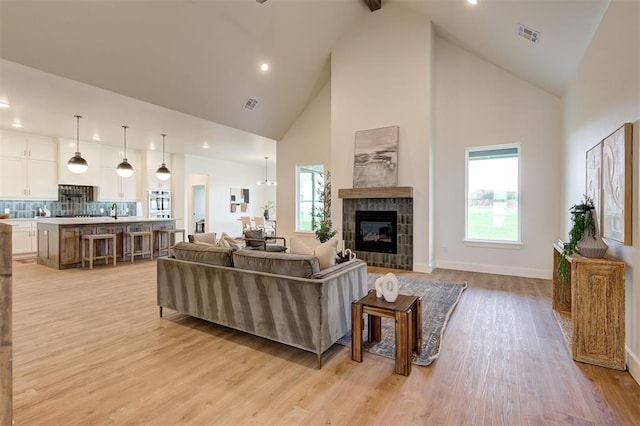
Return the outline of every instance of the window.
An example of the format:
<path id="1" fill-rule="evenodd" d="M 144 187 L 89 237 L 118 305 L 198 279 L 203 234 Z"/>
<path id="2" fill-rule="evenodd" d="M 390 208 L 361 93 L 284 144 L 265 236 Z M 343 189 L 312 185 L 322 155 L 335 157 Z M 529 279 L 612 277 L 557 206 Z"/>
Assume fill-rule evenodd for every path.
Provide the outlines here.
<path id="1" fill-rule="evenodd" d="M 315 221 L 315 213 L 317 208 L 319 208 L 319 194 L 318 192 L 324 181 L 324 168 L 322 164 L 317 165 L 297 166 L 296 171 L 297 180 L 296 191 L 296 232 L 313 232 Z"/>
<path id="2" fill-rule="evenodd" d="M 510 242 L 520 242 L 519 195 L 519 145 L 502 145 L 500 146 L 470 148 L 466 150 L 467 175 L 466 190 L 467 199 L 466 208 L 466 240 L 477 241 Z"/>

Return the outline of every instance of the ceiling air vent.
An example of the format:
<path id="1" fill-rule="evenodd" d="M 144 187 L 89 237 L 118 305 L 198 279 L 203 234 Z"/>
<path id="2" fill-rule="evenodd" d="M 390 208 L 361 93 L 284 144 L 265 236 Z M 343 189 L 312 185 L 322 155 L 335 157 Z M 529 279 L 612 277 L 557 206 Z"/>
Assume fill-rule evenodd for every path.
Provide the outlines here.
<path id="1" fill-rule="evenodd" d="M 519 36 L 531 41 L 533 43 L 537 43 L 538 40 L 540 36 L 540 32 L 534 30 L 524 26 L 524 25 L 520 24 L 519 27 Z"/>
<path id="2" fill-rule="evenodd" d="M 256 99 L 252 98 L 248 98 L 244 105 L 243 104 L 243 108 L 250 110 L 253 110 L 256 106 L 258 102 Z"/>

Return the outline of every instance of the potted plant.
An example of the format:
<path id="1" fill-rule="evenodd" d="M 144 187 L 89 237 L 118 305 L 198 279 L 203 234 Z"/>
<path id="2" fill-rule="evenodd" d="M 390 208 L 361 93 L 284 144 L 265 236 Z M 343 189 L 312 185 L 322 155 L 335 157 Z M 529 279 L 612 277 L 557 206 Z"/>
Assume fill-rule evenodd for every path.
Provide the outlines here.
<path id="1" fill-rule="evenodd" d="M 331 191 L 330 172 L 327 172 L 325 182 L 318 190 L 318 200 L 321 208 L 316 209 L 313 228 L 315 231 L 316 238 L 322 243 L 327 241 L 337 234 L 337 230 L 332 230 L 331 211 Z"/>
<path id="2" fill-rule="evenodd" d="M 567 256 L 579 253 L 587 257 L 602 257 L 606 251 L 607 246 L 600 238 L 598 233 L 596 215 L 593 200 L 585 194 L 582 202 L 571 207 L 570 209 L 572 226 L 569 232 L 569 241 L 564 243 L 558 264 L 557 275 L 560 282 L 568 282 L 568 277 Z M 598 248 L 594 248 L 592 244 L 583 244 L 589 241 L 594 241 Z"/>
<path id="3" fill-rule="evenodd" d="M 275 207 L 273 201 L 268 200 L 265 205 L 260 208 L 263 209 L 263 213 L 265 220 L 269 220 L 269 211 Z"/>

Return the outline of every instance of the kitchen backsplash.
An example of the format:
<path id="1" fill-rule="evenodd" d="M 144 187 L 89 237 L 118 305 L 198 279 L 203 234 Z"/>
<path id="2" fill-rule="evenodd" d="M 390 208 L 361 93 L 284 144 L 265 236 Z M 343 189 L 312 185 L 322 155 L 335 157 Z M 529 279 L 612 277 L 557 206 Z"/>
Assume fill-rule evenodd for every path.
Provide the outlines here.
<path id="1" fill-rule="evenodd" d="M 98 216 L 110 216 L 110 206 L 115 202 L 85 202 L 69 201 L 65 202 L 53 201 L 29 200 L 0 200 L 0 213 L 4 213 L 8 208 L 12 218 L 33 218 L 37 216 L 38 208 L 42 209 L 46 206 L 51 213 L 51 217 Z M 136 208 L 137 202 L 118 202 L 116 201 L 118 216 L 137 216 Z"/>

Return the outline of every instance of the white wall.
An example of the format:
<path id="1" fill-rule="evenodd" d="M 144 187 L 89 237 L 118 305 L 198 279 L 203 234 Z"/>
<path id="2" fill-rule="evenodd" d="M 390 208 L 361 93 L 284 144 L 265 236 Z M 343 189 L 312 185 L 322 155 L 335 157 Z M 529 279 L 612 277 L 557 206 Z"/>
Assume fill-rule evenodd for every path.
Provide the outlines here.
<path id="1" fill-rule="evenodd" d="M 199 180 L 195 183 L 188 179 L 190 175 L 206 175 L 210 178 L 207 183 L 209 204 L 208 209 L 208 216 L 205 220 L 207 232 L 215 232 L 219 237 L 223 231 L 232 236 L 241 236 L 242 228 L 239 219 L 241 215 L 260 216 L 264 213 L 262 207 L 269 200 L 275 200 L 276 191 L 274 187 L 259 186 L 256 182 L 264 179 L 264 166 L 251 166 L 244 164 L 187 155 L 185 159 L 185 172 L 188 176 L 183 191 L 190 191 L 189 183 L 202 184 Z M 249 210 L 245 213 L 230 213 L 230 190 L 232 188 L 248 188 L 250 192 Z M 184 197 L 185 201 L 190 197 Z"/>
<path id="2" fill-rule="evenodd" d="M 331 98 L 330 81 L 308 105 L 281 140 L 277 142 L 278 173 L 277 200 L 277 234 L 288 239 L 294 236 L 303 240 L 312 245 L 316 243 L 315 234 L 311 233 L 295 233 L 295 171 L 297 165 L 324 164 L 326 170 L 332 171 L 331 162 L 331 141 L 330 120 Z M 334 221 L 335 227 L 341 227 L 340 222 Z"/>
<path id="3" fill-rule="evenodd" d="M 638 210 L 640 197 L 638 141 L 640 113 L 640 2 L 626 1 L 612 1 L 582 61 L 563 98 L 564 127 L 563 131 L 564 153 L 563 161 L 564 203 L 562 207 L 564 228 L 562 235 L 567 235 L 570 219 L 567 210 L 579 201 L 585 191 L 585 152 L 626 122 L 634 122 L 632 205 L 632 246 L 626 246 L 607 240 L 610 254 L 626 262 L 626 344 L 629 370 L 636 381 L 640 382 L 640 225 Z"/>
<path id="4" fill-rule="evenodd" d="M 429 167 L 431 51 L 432 28 L 429 19 L 412 12 L 401 5 L 391 3 L 374 13 L 368 13 L 341 38 L 332 52 L 331 111 L 331 157 L 333 197 L 333 209 L 332 218 L 335 224 L 342 224 L 342 200 L 338 199 L 338 188 L 353 188 L 354 139 L 355 131 L 399 125 L 398 186 L 412 186 L 414 190 L 414 271 L 431 271 L 429 248 Z"/>
<path id="5" fill-rule="evenodd" d="M 558 239 L 560 226 L 557 213 L 560 207 L 561 185 L 560 163 L 561 149 L 561 100 L 439 37 L 436 40 L 436 112 L 435 175 L 435 242 L 436 266 L 445 268 L 543 278 L 550 278 L 552 267 L 552 244 Z M 521 245 L 515 246 L 465 243 L 465 149 L 468 147 L 519 143 L 521 148 Z"/>

